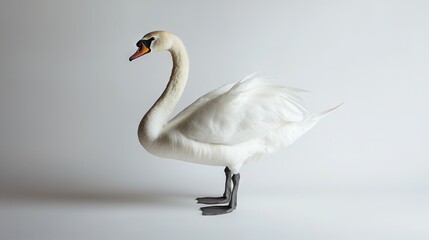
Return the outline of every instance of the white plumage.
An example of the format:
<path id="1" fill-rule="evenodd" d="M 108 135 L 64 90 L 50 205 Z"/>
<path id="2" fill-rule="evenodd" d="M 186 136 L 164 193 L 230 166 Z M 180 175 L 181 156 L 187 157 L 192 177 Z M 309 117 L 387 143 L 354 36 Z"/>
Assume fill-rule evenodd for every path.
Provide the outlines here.
<path id="1" fill-rule="evenodd" d="M 181 40 L 174 35 L 166 32 L 158 31 L 146 34 L 140 42 L 139 50 L 129 59 L 132 60 L 148 52 L 165 50 L 170 51 L 173 59 L 173 68 L 169 83 L 161 96 L 141 121 L 138 133 L 141 144 L 151 153 L 158 156 L 202 164 L 228 167 L 235 174 L 239 173 L 241 166 L 249 160 L 257 159 L 292 143 L 309 130 L 323 117 L 336 108 L 317 114 L 310 114 L 296 102 L 300 99 L 299 93 L 304 90 L 271 84 L 261 77 L 251 75 L 237 82 L 225 85 L 204 95 L 168 122 L 169 116 L 177 103 L 184 89 L 188 77 L 189 63 L 187 52 Z"/>

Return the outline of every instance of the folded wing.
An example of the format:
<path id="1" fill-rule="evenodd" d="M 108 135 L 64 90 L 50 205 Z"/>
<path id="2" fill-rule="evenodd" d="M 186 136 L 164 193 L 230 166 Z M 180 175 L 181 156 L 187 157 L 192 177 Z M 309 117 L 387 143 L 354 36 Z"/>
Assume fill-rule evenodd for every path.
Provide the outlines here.
<path id="1" fill-rule="evenodd" d="M 288 123 L 302 121 L 308 112 L 295 101 L 302 99 L 297 94 L 303 90 L 270 84 L 260 77 L 249 76 L 242 80 L 235 83 L 226 85 L 211 92 L 203 96 L 180 113 L 168 123 L 170 126 L 175 128 L 188 138 L 200 142 L 215 144 L 232 145 L 241 143 L 257 137 L 262 137 L 278 129 Z"/>

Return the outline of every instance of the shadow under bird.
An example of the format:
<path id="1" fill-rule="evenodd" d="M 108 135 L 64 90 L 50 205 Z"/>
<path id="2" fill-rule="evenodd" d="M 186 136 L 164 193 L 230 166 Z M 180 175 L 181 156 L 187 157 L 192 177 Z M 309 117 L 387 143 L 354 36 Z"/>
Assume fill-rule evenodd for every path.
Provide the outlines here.
<path id="1" fill-rule="evenodd" d="M 239 81 L 225 85 L 210 92 L 201 97 L 169 121 L 169 117 L 176 105 L 184 90 L 188 78 L 189 66 L 189 58 L 183 42 L 176 36 L 168 32 L 162 31 L 155 31 L 147 34 L 136 43 L 138 50 L 128 59 L 131 61 L 150 52 L 169 51 L 172 57 L 173 65 L 169 81 L 164 91 L 140 122 L 138 130 L 138 136 L 141 144 L 148 152 L 159 157 L 175 159 L 201 164 L 225 167 L 226 180 L 224 194 L 219 197 L 205 197 L 197 198 L 198 203 L 214 205 L 200 208 L 203 215 L 217 215 L 231 212 L 237 208 L 237 195 L 240 179 L 240 170 L 243 164 L 250 160 L 258 159 L 292 143 L 309 130 L 321 119 L 339 106 L 320 113 L 309 113 L 296 102 L 301 99 L 298 94 L 304 90 L 284 86 L 280 86 L 267 82 L 264 78 L 251 75 Z"/>

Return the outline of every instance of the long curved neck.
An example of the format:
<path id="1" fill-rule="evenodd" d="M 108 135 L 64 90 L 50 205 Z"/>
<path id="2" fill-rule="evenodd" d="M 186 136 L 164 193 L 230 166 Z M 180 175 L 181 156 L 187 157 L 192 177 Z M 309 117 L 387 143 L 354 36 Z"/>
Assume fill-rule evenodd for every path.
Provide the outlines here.
<path id="1" fill-rule="evenodd" d="M 185 48 L 181 40 L 176 37 L 174 43 L 170 51 L 173 62 L 173 66 L 169 82 L 162 94 L 155 103 L 145 115 L 141 121 L 139 126 L 138 133 L 139 139 L 142 144 L 154 141 L 159 136 L 167 122 L 169 117 L 181 96 L 185 87 L 187 81 L 189 70 L 189 59 Z"/>

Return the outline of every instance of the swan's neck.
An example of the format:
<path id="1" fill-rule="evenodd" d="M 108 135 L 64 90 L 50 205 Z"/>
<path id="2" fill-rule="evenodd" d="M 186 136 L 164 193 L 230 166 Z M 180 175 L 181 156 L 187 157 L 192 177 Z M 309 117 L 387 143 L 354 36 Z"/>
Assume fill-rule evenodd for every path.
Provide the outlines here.
<path id="1" fill-rule="evenodd" d="M 169 117 L 181 96 L 185 87 L 187 81 L 189 69 L 189 59 L 185 48 L 181 40 L 175 39 L 173 46 L 170 50 L 173 62 L 173 66 L 169 82 L 162 94 L 155 103 L 145 115 L 140 123 L 138 131 L 139 139 L 142 145 L 145 145 L 152 142 L 157 139 L 160 135 L 167 122 Z"/>

